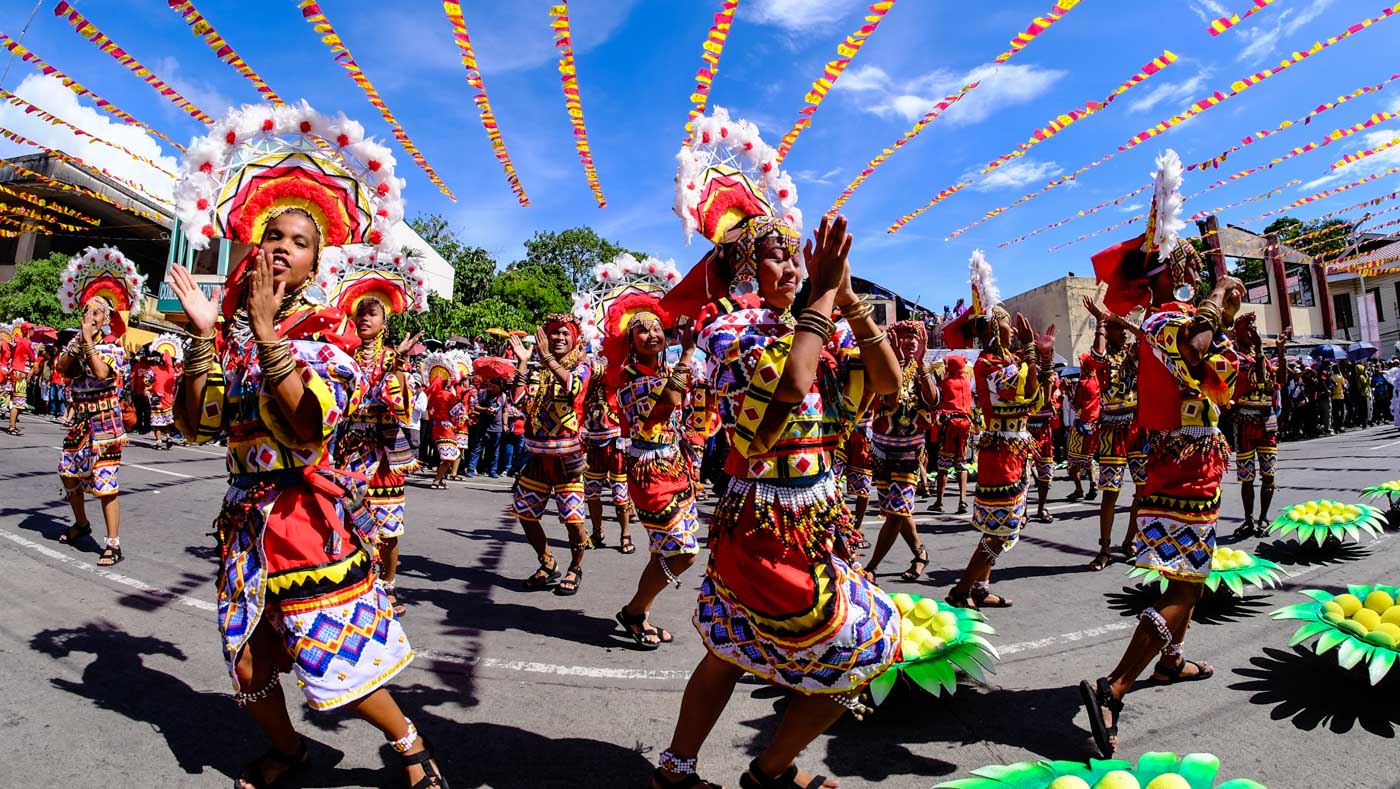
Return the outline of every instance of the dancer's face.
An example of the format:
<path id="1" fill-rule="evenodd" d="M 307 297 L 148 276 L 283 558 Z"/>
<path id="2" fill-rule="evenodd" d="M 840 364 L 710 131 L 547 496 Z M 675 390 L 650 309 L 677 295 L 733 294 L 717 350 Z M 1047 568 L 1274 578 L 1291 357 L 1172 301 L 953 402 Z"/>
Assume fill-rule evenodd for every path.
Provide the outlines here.
<path id="1" fill-rule="evenodd" d="M 906 332 L 898 335 L 898 340 L 895 347 L 900 361 L 906 363 L 913 359 L 918 355 L 919 345 L 919 339 L 913 332 Z"/>
<path id="2" fill-rule="evenodd" d="M 573 350 L 575 342 L 573 333 L 567 325 L 561 323 L 547 332 L 551 356 L 559 357 L 567 354 Z"/>
<path id="3" fill-rule="evenodd" d="M 384 329 L 385 315 L 383 306 L 377 299 L 366 299 L 358 305 L 355 318 L 357 334 L 362 341 L 369 341 L 380 335 Z"/>
<path id="4" fill-rule="evenodd" d="M 666 346 L 666 339 L 664 331 L 659 324 L 653 321 L 645 321 L 633 326 L 631 332 L 632 348 L 636 354 L 650 358 L 661 354 Z"/>
<path id="5" fill-rule="evenodd" d="M 266 226 L 259 249 L 271 260 L 275 282 L 284 284 L 288 293 L 306 283 L 314 270 L 319 240 L 319 232 L 314 222 L 304 214 L 292 210 L 275 218 Z"/>
<path id="6" fill-rule="evenodd" d="M 791 254 L 791 249 L 779 235 L 769 235 L 759 240 L 755 246 L 755 253 L 759 293 L 764 302 L 777 309 L 785 309 L 793 303 L 801 283 L 801 268 L 797 257 Z"/>

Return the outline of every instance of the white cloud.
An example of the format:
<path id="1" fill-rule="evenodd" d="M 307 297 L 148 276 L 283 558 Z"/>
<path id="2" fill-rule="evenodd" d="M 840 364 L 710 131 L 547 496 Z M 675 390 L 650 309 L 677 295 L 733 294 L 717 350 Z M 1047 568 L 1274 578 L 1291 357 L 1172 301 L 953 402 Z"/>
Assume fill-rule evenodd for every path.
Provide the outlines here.
<path id="1" fill-rule="evenodd" d="M 1352 182 L 1393 167 L 1400 167 L 1400 144 L 1361 160 L 1345 165 L 1322 176 L 1304 183 L 1297 187 L 1298 191 L 1311 192 L 1331 184 L 1343 181 Z M 1379 148 L 1400 136 L 1400 130 L 1370 131 L 1357 137 L 1346 138 L 1347 144 L 1345 148 L 1339 143 L 1330 150 L 1330 162 L 1338 161 L 1343 154 Z"/>
<path id="2" fill-rule="evenodd" d="M 1249 27 L 1236 31 L 1236 36 L 1246 42 L 1240 49 L 1236 57 L 1237 62 L 1259 63 L 1268 58 L 1273 52 L 1283 35 L 1283 17 L 1270 28 L 1256 27 Z"/>
<path id="3" fill-rule="evenodd" d="M 172 156 L 164 155 L 155 138 L 138 127 L 113 120 L 111 116 L 82 105 L 74 94 L 65 88 L 57 78 L 32 75 L 25 78 L 13 92 L 27 101 L 99 138 L 124 147 L 138 155 L 153 160 L 169 171 L 175 172 L 179 162 Z M 92 166 L 105 169 L 119 177 L 139 183 L 153 194 L 168 198 L 173 192 L 174 180 L 147 165 L 139 163 L 120 151 L 75 135 L 67 128 L 49 124 L 4 101 L 0 106 L 0 125 L 35 142 L 80 158 Z M 0 157 L 37 153 L 38 149 L 0 138 Z"/>
<path id="4" fill-rule="evenodd" d="M 830 185 L 834 183 L 832 179 L 840 174 L 842 168 L 833 168 L 823 173 L 819 173 L 814 170 L 800 170 L 793 173 L 793 177 L 800 182 L 813 184 Z"/>
<path id="5" fill-rule="evenodd" d="M 1145 208 L 1145 204 L 1140 202 L 1137 202 L 1119 206 L 1117 210 L 1123 213 L 1129 213 L 1127 214 L 1135 213 Z"/>
<path id="6" fill-rule="evenodd" d="M 1131 113 L 1145 112 L 1165 102 L 1187 101 L 1196 97 L 1200 92 L 1212 73 L 1212 69 L 1206 68 L 1187 80 L 1179 82 L 1170 82 L 1157 84 L 1149 91 L 1130 102 L 1127 109 Z"/>
<path id="7" fill-rule="evenodd" d="M 863 0 L 751 0 L 741 7 L 740 15 L 762 24 L 773 24 L 792 31 L 806 30 L 827 25 L 849 14 L 857 13 L 867 5 Z"/>
<path id="8" fill-rule="evenodd" d="M 980 193 L 1001 189 L 1018 188 L 1034 183 L 1042 183 L 1063 173 L 1063 168 L 1053 161 L 1039 162 L 1025 158 L 1021 158 L 999 167 L 990 174 L 973 183 L 969 188 Z M 977 177 L 976 170 L 966 174 L 960 179 L 965 181 Z"/>
<path id="9" fill-rule="evenodd" d="M 1323 13 L 1327 8 L 1333 4 L 1334 0 L 1314 0 L 1309 6 L 1291 16 L 1284 25 L 1286 35 L 1292 35 Z"/>
<path id="10" fill-rule="evenodd" d="M 1189 4 L 1190 9 L 1204 22 L 1208 24 L 1221 17 L 1227 17 L 1230 13 L 1228 9 L 1222 4 L 1216 0 L 1198 0 Z"/>
<path id="11" fill-rule="evenodd" d="M 182 75 L 179 61 L 172 57 L 166 56 L 156 61 L 154 68 L 156 73 L 169 85 L 207 114 L 216 119 L 222 117 L 232 105 L 232 101 L 207 82 L 189 80 Z M 168 102 L 162 102 L 162 110 L 169 109 L 177 116 L 186 115 L 183 111 Z"/>
<path id="12" fill-rule="evenodd" d="M 857 95 L 862 110 L 883 117 L 896 117 L 912 122 L 926 114 L 937 101 L 956 92 L 964 85 L 978 80 L 982 83 L 944 113 L 942 123 L 954 125 L 968 125 L 980 122 L 1003 108 L 1032 101 L 1047 92 L 1066 72 L 1027 64 L 985 64 L 963 75 L 940 69 L 900 83 L 877 67 L 867 67 L 851 71 L 835 84 L 835 89 Z"/>

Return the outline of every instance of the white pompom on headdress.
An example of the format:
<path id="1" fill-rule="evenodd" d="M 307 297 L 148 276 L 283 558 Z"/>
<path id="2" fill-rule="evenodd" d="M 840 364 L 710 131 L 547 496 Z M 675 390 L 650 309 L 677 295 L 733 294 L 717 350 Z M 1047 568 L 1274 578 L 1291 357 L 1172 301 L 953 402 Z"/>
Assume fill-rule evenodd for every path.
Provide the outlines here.
<path id="1" fill-rule="evenodd" d="M 1159 260 L 1166 261 L 1175 250 L 1180 241 L 1179 232 L 1187 226 L 1183 214 L 1184 197 L 1180 194 L 1184 169 L 1178 153 L 1168 148 L 1156 158 L 1156 169 L 1151 209 L 1149 215 L 1143 250 L 1150 258 L 1155 251 Z"/>
<path id="2" fill-rule="evenodd" d="M 994 309 L 1001 301 L 999 290 L 994 279 L 991 265 L 981 249 L 974 249 L 969 261 L 970 279 L 972 290 L 972 301 L 971 308 L 972 314 L 991 318 Z"/>

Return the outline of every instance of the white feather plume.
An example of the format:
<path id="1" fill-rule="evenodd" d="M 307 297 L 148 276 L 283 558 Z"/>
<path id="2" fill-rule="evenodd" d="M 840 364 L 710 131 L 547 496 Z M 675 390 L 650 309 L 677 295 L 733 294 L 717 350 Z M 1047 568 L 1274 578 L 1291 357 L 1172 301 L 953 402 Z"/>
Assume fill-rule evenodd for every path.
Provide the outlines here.
<path id="1" fill-rule="evenodd" d="M 1179 232 L 1187 226 L 1183 214 L 1184 198 L 1180 192 L 1183 181 L 1183 166 L 1178 154 L 1172 149 L 1167 149 L 1157 157 L 1153 199 L 1155 218 L 1152 243 L 1161 259 L 1169 257 L 1179 243 Z"/>
<path id="2" fill-rule="evenodd" d="M 981 249 L 974 249 L 969 262 L 970 276 L 970 283 L 982 301 L 982 308 L 986 316 L 990 317 L 993 309 L 1001 300 L 999 289 L 995 282 L 991 266 Z"/>

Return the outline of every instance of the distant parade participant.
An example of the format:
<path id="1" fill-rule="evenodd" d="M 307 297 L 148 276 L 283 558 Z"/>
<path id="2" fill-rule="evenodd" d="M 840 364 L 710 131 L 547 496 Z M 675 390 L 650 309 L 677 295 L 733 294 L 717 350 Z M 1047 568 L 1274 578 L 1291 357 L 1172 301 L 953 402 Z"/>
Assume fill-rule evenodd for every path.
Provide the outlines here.
<path id="1" fill-rule="evenodd" d="M 528 389 L 531 393 L 526 412 L 524 444 L 529 457 L 513 487 L 513 509 L 538 559 L 540 567 L 524 581 L 528 591 L 552 588 L 557 595 L 570 596 L 577 593 L 583 576 L 582 565 L 589 537 L 586 528 L 583 474 L 585 463 L 580 435 L 584 398 L 594 372 L 580 349 L 581 326 L 573 314 L 549 315 L 536 331 L 535 351 L 541 364 L 532 376 L 529 372 L 530 353 L 515 335 L 510 336 L 511 347 L 519 362 L 513 385 L 512 400 L 521 401 Z M 568 533 L 571 561 L 562 578 L 540 521 L 552 495 L 560 518 Z"/>
<path id="2" fill-rule="evenodd" d="M 183 361 L 183 344 L 177 336 L 172 334 L 162 334 L 151 342 L 148 347 L 157 359 L 145 372 L 147 397 L 150 405 L 149 423 L 153 433 L 155 450 L 169 450 L 172 438 L 171 433 L 174 422 L 173 413 L 175 391 L 178 374 L 177 365 Z"/>
<path id="3" fill-rule="evenodd" d="M 458 391 L 457 368 L 452 358 L 444 351 L 427 354 L 422 365 L 424 378 L 427 382 L 424 390 L 428 398 L 427 414 L 430 426 L 430 438 L 439 458 L 438 466 L 430 489 L 447 490 L 447 478 L 455 475 L 462 453 L 457 433 L 458 415 L 462 408 Z"/>
<path id="4" fill-rule="evenodd" d="M 1037 337 L 1025 317 L 1016 315 L 1014 334 L 1012 317 L 999 302 L 999 294 L 992 278 L 991 266 L 977 249 L 970 262 L 973 304 L 952 326 L 953 334 L 976 334 L 982 349 L 974 365 L 977 395 L 985 421 L 978 448 L 976 485 L 972 525 L 982 535 L 961 578 L 946 597 L 949 605 L 978 608 L 1011 607 L 1012 600 L 989 590 L 991 572 L 1000 555 L 1014 546 L 1026 521 L 1027 463 L 1038 456 L 1038 444 L 1026 428 L 1029 415 L 1042 409 L 1053 388 L 1052 358 L 1054 339 L 1053 325 Z M 1013 345 L 1013 335 L 1021 346 L 1019 352 Z"/>
<path id="5" fill-rule="evenodd" d="M 454 368 L 455 375 L 453 392 L 456 401 L 450 409 L 458 455 L 451 469 L 450 480 L 461 481 L 475 475 L 485 430 L 490 424 L 481 420 L 478 403 L 481 392 L 474 384 L 471 360 L 464 350 L 455 349 L 447 352 L 447 356 Z M 465 461 L 466 469 L 461 468 Z"/>
<path id="6" fill-rule="evenodd" d="M 1097 496 L 1097 488 L 1093 465 L 1093 459 L 1097 441 L 1096 426 L 1101 410 L 1100 386 L 1096 376 L 1085 371 L 1091 355 L 1085 353 L 1080 358 L 1080 372 L 1070 391 L 1065 391 L 1062 377 L 1063 410 L 1066 414 L 1065 427 L 1067 437 L 1066 448 L 1069 475 L 1076 489 L 1067 497 L 1067 501 L 1094 500 Z M 1088 483 L 1087 495 L 1082 484 L 1086 479 Z"/>
<path id="7" fill-rule="evenodd" d="M 943 502 L 950 472 L 957 474 L 958 494 L 957 515 L 966 514 L 967 470 L 969 459 L 969 443 L 972 421 L 973 399 L 970 380 L 967 375 L 967 362 L 965 357 L 955 353 L 945 357 L 943 374 L 938 378 L 939 396 L 938 400 L 939 440 L 937 450 L 937 477 L 934 503 L 930 509 L 935 512 L 944 512 Z"/>
<path id="8" fill-rule="evenodd" d="M 113 566 L 124 559 L 120 542 L 119 477 L 123 448 L 128 440 L 123 419 L 120 395 L 124 379 L 130 375 L 129 361 L 121 342 L 127 328 L 120 310 L 130 311 L 139 298 L 145 278 L 138 274 L 133 264 L 115 247 L 88 248 L 71 259 L 61 276 L 60 305 L 67 314 L 82 310 L 79 331 L 56 360 L 59 371 L 70 378 L 71 423 L 63 441 L 58 470 L 76 522 L 58 539 L 70 545 L 91 534 L 92 528 L 85 513 L 84 496 L 89 493 L 100 502 L 106 527 L 106 535 L 97 566 Z"/>
<path id="9" fill-rule="evenodd" d="M 361 373 L 360 396 L 341 423 L 336 443 L 336 466 L 366 477 L 368 485 L 365 503 L 374 523 L 373 543 L 384 590 L 396 616 L 402 616 L 406 610 L 397 597 L 395 586 L 401 538 L 405 530 L 405 475 L 419 466 L 404 430 L 412 426 L 411 413 L 413 394 L 400 360 L 416 343 L 421 335 L 407 336 L 395 349 L 385 346 L 387 322 L 391 315 L 427 310 L 426 285 L 421 269 L 400 254 L 391 254 L 355 247 L 323 254 L 322 265 L 334 264 L 338 276 L 329 295 L 331 303 L 352 320 L 360 345 L 353 355 Z"/>
<path id="10" fill-rule="evenodd" d="M 844 217 L 822 221 L 804 256 L 810 284 L 807 305 L 794 320 L 788 313 L 803 279 L 795 189 L 751 123 L 733 120 L 719 107 L 695 120 L 694 144 L 679 153 L 676 209 L 688 232 L 696 230 L 716 245 L 662 303 L 674 315 L 700 314 L 697 344 L 706 354 L 722 420 L 732 439 L 727 467 L 733 477 L 718 502 L 710 533 L 710 558 L 700 592 L 694 623 L 708 651 L 689 679 L 670 745 L 660 756 L 652 787 L 712 787 L 697 776 L 697 755 L 745 672 L 794 692 L 777 731 L 739 781 L 743 788 L 835 785 L 799 770 L 794 761 L 807 745 L 858 703 L 863 688 L 898 658 L 900 613 L 847 554 L 850 519 L 831 472 L 831 452 L 868 391 L 879 396 L 899 390 L 899 367 L 884 333 L 872 320 L 873 308 L 852 292 L 847 258 L 851 241 Z M 838 324 L 830 316 L 838 307 L 845 318 Z"/>
<path id="11" fill-rule="evenodd" d="M 863 524 L 873 487 L 873 478 L 870 436 L 873 417 L 870 402 L 861 404 L 858 418 L 849 430 L 841 437 L 833 458 L 833 472 L 845 488 L 845 494 L 854 499 L 852 525 L 854 534 L 863 535 Z M 857 548 L 870 547 L 863 537 L 857 537 Z"/>
<path id="12" fill-rule="evenodd" d="M 13 383 L 11 379 L 10 368 L 13 350 L 14 330 L 23 320 L 17 320 L 11 323 L 0 323 L 0 414 L 8 414 L 10 410 L 13 391 Z"/>
<path id="13" fill-rule="evenodd" d="M 1233 535 L 1236 540 L 1263 535 L 1263 526 L 1269 523 L 1268 513 L 1274 492 L 1278 447 L 1279 396 L 1287 384 L 1286 335 L 1280 333 L 1275 342 L 1276 362 L 1268 358 L 1256 325 L 1256 313 L 1239 314 L 1234 323 L 1234 339 L 1240 362 L 1240 372 L 1237 382 L 1233 415 L 1235 430 L 1235 463 L 1245 517 L 1243 522 Z M 1254 484 L 1257 475 L 1260 481 L 1260 504 L 1258 521 L 1254 516 L 1255 493 Z"/>
<path id="14" fill-rule="evenodd" d="M 8 433 L 18 437 L 24 433 L 18 423 L 19 413 L 28 410 L 28 390 L 29 378 L 37 358 L 30 336 L 31 324 L 22 320 L 14 325 L 8 363 L 10 388 L 9 419 Z"/>
<path id="15" fill-rule="evenodd" d="M 1027 429 L 1036 445 L 1035 451 L 1030 458 L 1030 472 L 1035 483 L 1037 497 L 1036 520 L 1042 523 L 1052 523 L 1054 519 L 1047 509 L 1049 490 L 1054 477 L 1055 462 L 1053 430 L 1062 398 L 1057 374 L 1051 366 L 1047 371 L 1043 366 L 1039 374 L 1048 380 L 1038 407 L 1030 413 L 1027 423 Z"/>
<path id="16" fill-rule="evenodd" d="M 872 407 L 874 416 L 871 437 L 875 484 L 879 494 L 880 510 L 885 519 L 866 568 L 872 575 L 893 544 L 896 536 L 903 537 L 913 556 L 907 570 L 898 577 L 904 582 L 914 582 L 921 578 L 929 560 L 912 515 L 926 437 L 938 405 L 938 391 L 922 365 L 927 343 L 926 329 L 921 321 L 907 320 L 895 324 L 890 330 L 898 359 L 902 366 L 901 388 L 897 392 L 875 398 Z"/>
<path id="17" fill-rule="evenodd" d="M 1103 570 L 1111 561 L 1112 535 L 1117 503 L 1126 477 L 1131 478 L 1135 488 L 1128 529 L 1119 550 L 1130 557 L 1136 533 L 1139 493 L 1146 481 L 1146 451 L 1147 437 L 1138 420 L 1138 351 L 1134 339 L 1135 328 L 1115 311 L 1121 308 L 1126 314 L 1138 305 L 1120 300 L 1123 294 L 1115 292 L 1112 297 L 1106 296 L 1112 308 L 1100 307 L 1090 296 L 1084 299 L 1085 309 L 1096 318 L 1095 339 L 1083 375 L 1092 374 L 1099 381 L 1101 409 L 1096 429 L 1097 437 L 1095 459 L 1098 464 L 1098 479 L 1101 492 L 1098 552 L 1089 565 L 1091 570 Z"/>
<path id="18" fill-rule="evenodd" d="M 621 430 L 616 387 L 606 384 L 608 359 L 600 354 L 589 359 L 594 368 L 584 405 L 581 435 L 585 455 L 584 490 L 592 531 L 589 548 L 601 548 L 607 546 L 603 526 L 603 491 L 609 491 L 620 528 L 620 552 L 631 555 L 636 549 L 629 530 L 631 504 L 626 463 L 627 452 Z"/>
<path id="19" fill-rule="evenodd" d="M 175 193 L 187 240 L 197 250 L 220 234 L 253 247 L 227 278 L 221 304 L 212 303 L 185 268 L 172 265 L 168 282 L 186 312 L 192 336 L 176 406 L 176 425 L 194 443 L 226 436 L 229 488 L 215 526 L 221 557 L 217 612 L 223 652 L 237 701 L 270 739 L 271 749 L 241 769 L 234 786 L 244 789 L 273 785 L 308 765 L 308 747 L 290 720 L 278 674 L 289 668 L 312 710 L 349 707 L 374 726 L 400 757 L 408 784 L 418 789 L 447 786 L 414 726 L 385 687 L 414 657 L 371 560 L 376 524 L 365 506 L 364 476 L 334 467 L 337 434 L 359 395 L 362 375 L 353 355 L 360 342 L 347 316 L 326 302 L 336 272 L 321 260 L 327 248 L 365 242 L 394 255 L 391 227 L 403 210 L 389 151 L 364 138 L 358 123 L 319 116 L 304 104 L 284 107 L 248 106 L 232 111 L 189 147 Z M 312 130 L 341 129 L 339 140 L 322 140 Z"/>
<path id="20" fill-rule="evenodd" d="M 1233 323 L 1245 289 L 1238 279 L 1221 276 L 1209 298 L 1192 306 L 1200 276 L 1200 257 L 1190 243 L 1176 235 L 1186 222 L 1181 218 L 1181 161 L 1173 150 L 1157 158 L 1158 170 L 1146 233 L 1093 256 L 1097 277 L 1109 286 L 1105 300 L 1115 312 L 1130 306 L 1147 306 L 1139 343 L 1139 421 L 1151 436 L 1146 482 L 1141 492 L 1140 527 L 1136 540 L 1136 566 L 1158 572 L 1169 583 L 1158 602 L 1144 611 L 1123 655 L 1109 675 L 1079 686 L 1098 751 L 1106 759 L 1115 753 L 1124 697 L 1159 652 L 1151 678 L 1157 685 L 1208 679 L 1214 672 L 1208 663 L 1185 659 L 1181 649 L 1192 614 L 1212 565 L 1220 500 L 1220 483 L 1228 462 L 1229 447 L 1219 427 L 1220 408 L 1231 400 L 1239 361 L 1224 330 Z"/>

